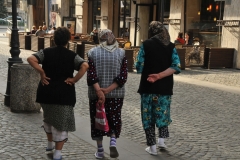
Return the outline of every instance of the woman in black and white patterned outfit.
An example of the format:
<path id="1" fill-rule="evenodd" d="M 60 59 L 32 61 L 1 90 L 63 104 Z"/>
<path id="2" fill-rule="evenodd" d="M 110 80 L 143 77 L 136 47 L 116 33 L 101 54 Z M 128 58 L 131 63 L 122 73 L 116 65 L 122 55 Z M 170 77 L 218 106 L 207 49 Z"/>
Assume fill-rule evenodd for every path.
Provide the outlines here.
<path id="1" fill-rule="evenodd" d="M 75 125 L 74 110 L 73 108 L 76 102 L 76 97 L 75 88 L 74 84 L 84 75 L 88 68 L 88 63 L 86 62 L 75 53 L 67 49 L 66 47 L 70 39 L 71 35 L 69 31 L 66 27 L 58 27 L 54 33 L 54 39 L 56 47 L 47 48 L 39 51 L 31 56 L 27 59 L 30 65 L 38 71 L 41 77 L 41 81 L 39 83 L 37 93 L 37 97 L 36 102 L 40 103 L 43 110 L 44 122 L 43 126 L 48 138 L 48 143 L 46 151 L 52 151 L 54 148 L 53 142 L 55 142 L 55 150 L 53 157 L 54 160 L 61 160 L 62 158 L 61 151 L 64 144 L 68 138 L 68 131 L 75 131 Z M 74 76 L 73 74 L 75 69 L 79 72 Z M 42 63 L 42 67 L 38 65 Z"/>
<path id="2" fill-rule="evenodd" d="M 88 91 L 90 110 L 91 126 L 91 135 L 92 139 L 97 141 L 98 150 L 95 154 L 96 158 L 100 159 L 104 157 L 104 150 L 102 144 L 103 136 L 108 135 L 110 138 L 110 157 L 115 158 L 119 156 L 118 152 L 116 148 L 116 140 L 120 135 L 122 123 L 121 122 L 121 111 L 123 103 L 125 92 L 124 84 L 126 83 L 127 79 L 127 60 L 125 56 L 125 52 L 122 48 L 118 48 L 118 44 L 111 30 L 103 29 L 99 34 L 99 41 L 100 45 L 91 49 L 88 53 L 88 59 L 89 67 L 87 77 L 87 81 L 89 86 Z M 104 103 L 106 114 L 108 120 L 109 128 L 109 132 L 105 132 L 97 129 L 95 129 L 95 125 L 96 105 L 97 101 L 99 103 Z"/>

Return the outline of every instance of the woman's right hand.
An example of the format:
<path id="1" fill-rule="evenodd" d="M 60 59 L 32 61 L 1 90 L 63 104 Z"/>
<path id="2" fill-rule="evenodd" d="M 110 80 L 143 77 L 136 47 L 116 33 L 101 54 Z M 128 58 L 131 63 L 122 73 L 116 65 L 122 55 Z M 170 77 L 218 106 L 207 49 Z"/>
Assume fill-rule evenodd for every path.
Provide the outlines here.
<path id="1" fill-rule="evenodd" d="M 98 97 L 98 102 L 96 102 L 100 105 L 105 103 L 105 97 L 104 93 L 100 90 L 97 90 L 96 93 Z"/>
<path id="2" fill-rule="evenodd" d="M 43 74 L 40 74 L 41 78 L 41 82 L 43 86 L 46 85 L 50 84 L 49 83 L 50 78 L 48 77 L 46 77 L 45 73 L 41 73 Z"/>

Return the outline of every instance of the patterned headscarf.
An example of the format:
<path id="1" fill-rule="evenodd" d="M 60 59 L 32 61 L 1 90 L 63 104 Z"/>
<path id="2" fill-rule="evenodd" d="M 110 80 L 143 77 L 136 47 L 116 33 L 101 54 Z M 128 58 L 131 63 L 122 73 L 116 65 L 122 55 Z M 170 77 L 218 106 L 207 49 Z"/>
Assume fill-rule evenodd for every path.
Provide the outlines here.
<path id="1" fill-rule="evenodd" d="M 149 35 L 150 37 L 148 38 L 152 38 L 157 39 L 163 44 L 166 46 L 169 45 L 170 41 L 170 36 L 167 30 L 163 24 L 161 22 L 157 21 L 153 21 L 150 23 L 149 30 Z"/>
<path id="2" fill-rule="evenodd" d="M 111 30 L 107 29 L 104 29 L 100 31 L 99 36 L 99 42 L 101 47 L 111 52 L 113 52 L 117 47 L 118 49 L 118 44 L 116 40 L 114 35 L 113 34 Z"/>

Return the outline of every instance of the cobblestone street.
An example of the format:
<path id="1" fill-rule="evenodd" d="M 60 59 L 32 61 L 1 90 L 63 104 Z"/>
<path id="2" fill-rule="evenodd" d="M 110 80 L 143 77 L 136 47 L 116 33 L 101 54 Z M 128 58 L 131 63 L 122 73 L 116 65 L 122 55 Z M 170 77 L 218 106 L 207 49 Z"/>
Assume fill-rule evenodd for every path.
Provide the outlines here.
<path id="1" fill-rule="evenodd" d="M 213 84 L 229 86 L 229 88 L 234 87 L 239 93 L 232 92 L 206 86 L 197 85 L 175 80 L 174 87 L 174 94 L 172 98 L 171 113 L 173 122 L 170 126 L 170 137 L 165 141 L 168 148 L 165 153 L 170 159 L 197 160 L 201 159 L 206 160 L 229 160 L 240 160 L 240 94 L 240 70 L 232 69 L 212 69 L 210 70 L 198 68 L 184 69 L 181 74 L 174 76 L 180 79 L 183 78 L 193 79 L 202 82 L 209 82 L 209 85 Z M 3 106 L 3 95 L 0 95 L 0 115 L 1 119 L 0 124 L 0 159 L 49 159 L 44 150 L 46 143 L 46 139 L 42 128 L 40 128 L 42 121 L 41 122 L 42 113 L 26 114 L 18 114 L 10 112 L 8 107 Z M 144 153 L 145 143 L 145 135 L 141 124 L 140 105 L 140 97 L 137 93 L 140 75 L 134 73 L 129 73 L 128 80 L 126 84 L 126 94 L 122 111 L 123 128 L 121 136 L 141 145 Z M 64 147 L 63 153 L 64 159 L 95 159 L 93 154 L 97 148 L 70 133 L 69 142 Z M 77 103 L 75 107 L 76 114 L 88 118 L 89 116 L 87 90 L 86 75 L 76 84 L 77 98 Z M 7 60 L 10 56 L 9 49 L 11 48 L 7 45 L 8 39 L 0 35 L 0 73 L 3 78 L 7 78 Z M 26 58 L 34 52 L 21 49 L 20 57 L 26 62 Z"/>

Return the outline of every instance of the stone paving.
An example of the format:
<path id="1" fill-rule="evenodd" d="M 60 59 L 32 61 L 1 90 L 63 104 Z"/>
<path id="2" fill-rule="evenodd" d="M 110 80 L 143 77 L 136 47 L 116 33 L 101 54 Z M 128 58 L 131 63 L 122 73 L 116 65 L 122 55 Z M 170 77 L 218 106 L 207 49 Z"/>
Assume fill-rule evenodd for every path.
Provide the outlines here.
<path id="1" fill-rule="evenodd" d="M 12 113 L 9 108 L 3 105 L 4 96 L 0 94 L 0 143 L 0 160 L 11 160 L 15 159 L 20 160 L 37 160 L 52 159 L 53 152 L 45 152 L 45 148 L 47 144 L 46 136 L 44 131 L 41 127 L 42 123 L 42 113 L 33 113 L 29 114 L 17 113 Z M 82 140 L 70 133 L 68 142 L 64 146 L 62 153 L 63 153 L 63 159 L 70 160 L 75 160 L 79 159 L 88 160 L 95 160 L 94 154 L 97 149 L 83 140 Z M 108 155 L 105 154 L 106 158 L 104 159 L 110 159 Z"/>
<path id="2" fill-rule="evenodd" d="M 168 147 L 167 154 L 171 157 L 177 157 L 180 159 L 188 160 L 209 159 L 213 160 L 230 159 L 240 159 L 240 109 L 240 104 L 239 95 L 211 88 L 175 81 L 174 90 L 174 94 L 172 100 L 171 112 L 173 121 L 169 128 L 170 130 L 170 137 L 165 141 Z M 11 144 L 5 143 L 1 143 L 0 157 L 7 152 L 1 148 L 11 149 L 5 156 L 12 157 L 17 155 L 11 150 L 16 150 L 24 153 L 33 149 L 24 147 L 21 149 L 23 142 L 16 139 L 17 144 L 9 137 L 5 137 L 7 135 L 4 131 L 11 133 L 16 130 L 20 132 L 26 133 L 25 139 L 28 140 L 28 137 L 33 137 L 28 141 L 29 147 L 36 147 L 36 157 L 30 157 L 33 159 L 37 158 L 41 159 L 45 155 L 43 151 L 45 139 L 39 126 L 42 122 L 36 122 L 29 120 L 34 117 L 29 114 L 30 119 L 26 119 L 22 115 L 14 114 L 11 119 L 19 118 L 25 121 L 16 125 L 8 126 L 8 121 L 12 122 L 8 114 L 13 115 L 11 112 L 7 112 L 5 108 L 1 106 L 0 113 L 4 123 L 0 123 L 2 126 L 9 127 L 8 129 L 2 129 L 0 136 L 4 137 L 6 142 L 11 140 Z M 126 85 L 126 94 L 124 104 L 122 111 L 123 126 L 121 135 L 135 142 L 145 146 L 145 136 L 141 125 L 140 104 L 140 96 L 136 93 L 139 83 L 140 75 L 134 73 L 130 73 Z M 186 77 L 231 86 L 240 87 L 240 70 L 232 69 L 215 69 L 207 70 L 199 68 L 192 68 L 184 71 L 178 76 Z M 76 85 L 76 89 L 78 97 L 75 112 L 85 117 L 89 117 L 86 79 L 85 75 Z M 6 60 L 9 55 L 9 47 L 3 45 L 0 49 L 0 74 L 6 77 L 7 65 Z M 32 51 L 22 50 L 20 56 L 25 61 Z M 90 159 L 92 158 L 92 154 L 95 150 L 94 146 L 90 146 Z M 76 152 L 69 153 L 66 146 L 67 154 L 71 155 L 71 159 L 74 158 Z M 75 143 L 74 139 L 70 138 L 70 143 Z M 0 37 L 0 42 L 5 39 Z M 39 144 L 32 145 L 33 142 Z M 82 152 L 82 147 L 78 152 Z M 31 128 L 34 131 L 30 132 Z M 6 115 L 3 119 L 4 113 Z M 87 146 L 88 144 L 83 144 Z"/>

